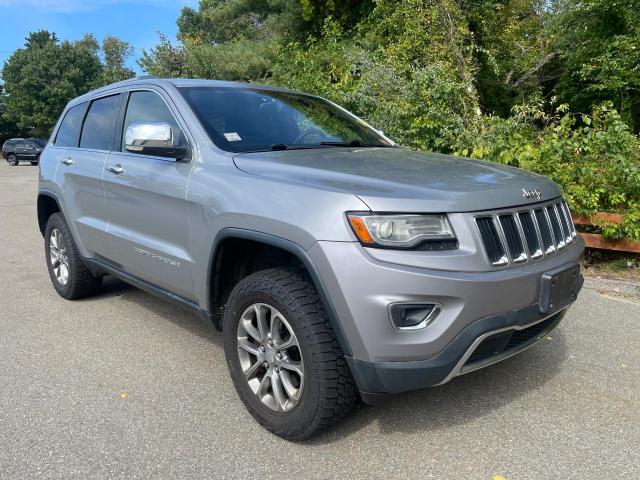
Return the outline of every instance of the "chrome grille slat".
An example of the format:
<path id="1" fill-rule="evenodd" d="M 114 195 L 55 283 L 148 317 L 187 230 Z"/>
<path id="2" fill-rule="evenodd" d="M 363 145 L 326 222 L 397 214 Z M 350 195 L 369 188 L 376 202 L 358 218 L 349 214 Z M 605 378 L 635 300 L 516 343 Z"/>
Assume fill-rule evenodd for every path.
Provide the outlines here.
<path id="1" fill-rule="evenodd" d="M 494 215 L 492 218 L 497 230 L 503 248 L 506 254 L 507 261 L 508 263 L 514 261 L 509 250 L 504 232 L 504 231 L 498 217 Z"/>
<path id="2" fill-rule="evenodd" d="M 543 256 L 542 243 L 539 232 L 531 211 L 519 211 L 517 216 L 521 229 L 521 233 L 527 245 L 529 255 L 533 260 Z"/>
<path id="3" fill-rule="evenodd" d="M 576 231 L 571 218 L 568 206 L 563 200 L 556 200 L 552 202 L 537 204 L 532 206 L 489 212 L 475 216 L 475 220 L 487 258 L 492 265 L 498 267 L 534 262 L 546 256 L 554 255 L 572 242 L 576 235 Z"/>
<path id="4" fill-rule="evenodd" d="M 567 222 L 566 216 L 562 207 L 561 203 L 556 203 L 555 208 L 557 215 L 558 215 L 565 239 L 565 243 L 569 243 L 572 237 L 570 229 Z"/>
<path id="5" fill-rule="evenodd" d="M 576 236 L 576 232 L 568 205 L 564 200 L 561 204 L 565 217 L 567 220 L 572 238 Z"/>
<path id="6" fill-rule="evenodd" d="M 540 234 L 545 255 L 553 254 L 556 250 L 553 235 L 551 230 L 551 226 L 546 213 L 546 209 L 539 208 L 534 210 L 534 215 Z"/>
<path id="7" fill-rule="evenodd" d="M 548 218 L 553 236 L 554 240 L 554 244 L 557 250 L 564 248 L 565 244 L 562 232 L 558 218 L 553 205 L 549 205 L 545 207 L 545 212 Z"/>
<path id="8" fill-rule="evenodd" d="M 509 261 L 506 255 L 505 249 L 500 236 L 496 227 L 496 223 L 493 216 L 484 216 L 476 218 L 476 224 L 479 230 L 480 234 L 489 262 L 493 265 L 498 266 L 507 265 Z"/>
<path id="9" fill-rule="evenodd" d="M 524 247 L 524 242 L 521 237 L 513 214 L 502 214 L 497 217 L 503 234 L 509 255 L 510 260 L 516 263 L 520 263 L 527 260 L 527 256 Z"/>

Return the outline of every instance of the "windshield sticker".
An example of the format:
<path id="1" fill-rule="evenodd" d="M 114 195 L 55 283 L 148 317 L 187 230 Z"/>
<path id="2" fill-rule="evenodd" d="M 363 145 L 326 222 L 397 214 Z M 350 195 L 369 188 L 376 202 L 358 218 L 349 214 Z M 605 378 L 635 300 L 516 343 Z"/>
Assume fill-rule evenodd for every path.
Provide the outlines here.
<path id="1" fill-rule="evenodd" d="M 227 132 L 229 133 L 224 133 L 224 135 L 227 141 L 231 142 L 236 141 L 240 141 L 241 139 L 240 135 L 236 132 Z"/>

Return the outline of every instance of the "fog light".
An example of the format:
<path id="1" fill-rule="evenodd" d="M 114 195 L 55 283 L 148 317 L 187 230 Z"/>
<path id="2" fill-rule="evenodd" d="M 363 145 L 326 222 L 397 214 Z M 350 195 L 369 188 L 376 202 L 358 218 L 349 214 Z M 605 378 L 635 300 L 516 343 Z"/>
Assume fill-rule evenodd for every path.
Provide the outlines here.
<path id="1" fill-rule="evenodd" d="M 393 304 L 389 306 L 389 311 L 392 324 L 397 330 L 416 330 L 424 328 L 433 322 L 442 309 L 442 305 L 431 303 L 424 304 L 402 303 L 397 304 Z"/>

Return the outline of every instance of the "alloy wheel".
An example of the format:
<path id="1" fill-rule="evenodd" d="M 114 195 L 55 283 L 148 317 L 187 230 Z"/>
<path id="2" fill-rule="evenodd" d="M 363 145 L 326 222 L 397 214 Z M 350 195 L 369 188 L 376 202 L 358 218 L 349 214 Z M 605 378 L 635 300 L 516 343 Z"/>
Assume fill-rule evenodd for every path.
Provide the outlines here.
<path id="1" fill-rule="evenodd" d="M 300 346 L 291 326 L 282 314 L 276 308 L 264 303 L 254 303 L 245 309 L 240 318 L 237 329 L 237 349 L 241 368 L 251 390 L 264 405 L 273 411 L 280 413 L 288 413 L 300 402 L 304 385 L 304 368 Z"/>
<path id="2" fill-rule="evenodd" d="M 67 284 L 69 279 L 69 262 L 64 238 L 58 228 L 54 228 L 51 232 L 49 240 L 49 255 L 52 268 L 57 281 L 63 286 Z"/>

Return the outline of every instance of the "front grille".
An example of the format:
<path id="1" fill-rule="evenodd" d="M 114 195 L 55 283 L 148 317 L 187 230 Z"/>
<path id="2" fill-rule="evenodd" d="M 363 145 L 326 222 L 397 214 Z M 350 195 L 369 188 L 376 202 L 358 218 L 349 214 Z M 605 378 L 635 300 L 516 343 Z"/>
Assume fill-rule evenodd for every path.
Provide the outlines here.
<path id="1" fill-rule="evenodd" d="M 523 263 L 557 253 L 574 240 L 576 233 L 567 204 L 563 200 L 526 209 L 517 209 L 477 216 L 475 220 L 477 225 L 488 260 L 493 266 L 503 266 Z"/>

